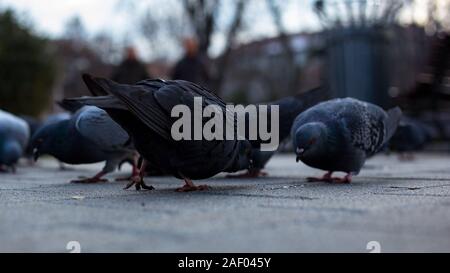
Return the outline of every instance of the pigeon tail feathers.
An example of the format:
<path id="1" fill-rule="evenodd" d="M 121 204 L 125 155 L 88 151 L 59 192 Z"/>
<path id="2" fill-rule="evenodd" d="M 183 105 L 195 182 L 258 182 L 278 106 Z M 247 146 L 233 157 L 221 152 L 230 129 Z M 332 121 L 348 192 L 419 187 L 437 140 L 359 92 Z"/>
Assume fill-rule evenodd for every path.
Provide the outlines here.
<path id="1" fill-rule="evenodd" d="M 107 87 L 106 89 L 108 83 L 105 83 L 106 79 L 98 78 L 93 76 L 89 74 L 84 74 L 83 73 L 82 78 L 89 90 L 92 94 L 94 96 L 105 96 L 111 94 L 107 91 L 108 89 Z"/>
<path id="2" fill-rule="evenodd" d="M 396 107 L 387 111 L 388 119 L 387 118 L 386 129 L 386 136 L 385 143 L 393 136 L 400 122 L 402 116 L 402 112 L 400 108 L 401 107 Z"/>

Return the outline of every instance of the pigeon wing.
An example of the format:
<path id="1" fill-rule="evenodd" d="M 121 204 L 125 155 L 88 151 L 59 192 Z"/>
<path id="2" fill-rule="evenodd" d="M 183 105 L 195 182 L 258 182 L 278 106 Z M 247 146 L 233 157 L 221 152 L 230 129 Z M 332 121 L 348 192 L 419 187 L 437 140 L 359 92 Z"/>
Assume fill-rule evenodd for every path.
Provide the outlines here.
<path id="1" fill-rule="evenodd" d="M 186 105 L 192 110 L 194 106 L 194 97 L 202 97 L 202 109 L 210 105 L 218 106 L 222 112 L 225 121 L 224 128 L 234 128 L 234 132 L 237 132 L 236 126 L 237 126 L 236 116 L 226 108 L 226 103 L 219 97 L 205 89 L 193 83 L 179 80 L 175 81 L 168 81 L 165 86 L 154 92 L 155 98 L 161 107 L 169 117 L 173 108 L 177 105 Z"/>
<path id="2" fill-rule="evenodd" d="M 92 106 L 85 106 L 77 115 L 75 125 L 76 129 L 81 135 L 94 143 L 103 150 L 113 150 L 122 149 L 129 141 L 129 136 L 117 123 L 113 121 L 105 111 L 99 108 Z"/>
<path id="3" fill-rule="evenodd" d="M 369 156 L 373 155 L 381 149 L 388 138 L 387 125 L 388 116 L 384 110 L 375 105 L 352 99 L 343 99 L 343 105 L 337 113 L 337 118 L 343 122 L 348 132 L 349 132 L 352 145 L 364 151 Z"/>
<path id="4" fill-rule="evenodd" d="M 92 78 L 91 80 L 95 82 L 97 89 L 100 88 L 108 93 L 113 95 L 120 100 L 125 107 L 148 127 L 162 137 L 169 140 L 170 138 L 170 120 L 166 113 L 160 108 L 153 95 L 153 92 L 162 85 L 163 81 L 157 80 L 150 80 L 142 82 L 136 85 L 119 84 L 107 79 L 101 78 Z"/>

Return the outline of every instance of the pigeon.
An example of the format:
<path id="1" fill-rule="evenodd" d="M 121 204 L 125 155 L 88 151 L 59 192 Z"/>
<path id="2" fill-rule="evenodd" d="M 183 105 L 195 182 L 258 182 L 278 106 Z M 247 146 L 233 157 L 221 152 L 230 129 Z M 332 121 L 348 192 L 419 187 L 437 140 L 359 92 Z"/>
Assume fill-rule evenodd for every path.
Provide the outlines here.
<path id="1" fill-rule="evenodd" d="M 181 80 L 166 81 L 162 80 L 144 80 L 133 85 L 119 84 L 108 79 L 92 77 L 84 74 L 83 79 L 92 93 L 100 96 L 68 99 L 64 102 L 82 103 L 99 107 L 107 111 L 110 116 L 128 132 L 137 150 L 144 160 L 140 167 L 141 172 L 127 187 L 145 185 L 143 179 L 143 171 L 148 163 L 149 164 L 185 182 L 184 186 L 176 190 L 180 192 L 203 190 L 208 189 L 206 185 L 196 186 L 191 180 L 207 179 L 221 172 L 234 172 L 241 169 L 248 168 L 251 164 L 249 156 L 251 145 L 247 140 L 238 140 L 236 136 L 231 140 L 225 140 L 216 139 L 208 140 L 203 137 L 199 140 L 187 139 L 174 140 L 171 130 L 172 126 L 177 120 L 171 116 L 172 109 L 178 105 L 182 105 L 192 110 L 194 106 L 194 98 L 201 98 L 203 110 L 206 106 L 213 105 L 226 113 L 226 104 L 222 99 L 197 84 Z M 225 122 L 230 122 L 228 118 L 224 118 Z M 204 124 L 205 119 L 201 119 Z"/>
<path id="2" fill-rule="evenodd" d="M 46 125 L 54 123 L 65 120 L 69 120 L 71 118 L 71 114 L 66 112 L 63 112 L 54 114 L 48 116 L 42 124 L 41 126 L 46 126 Z M 75 113 L 76 111 L 72 112 Z"/>
<path id="3" fill-rule="evenodd" d="M 310 182 L 318 181 L 344 183 L 350 183 L 352 176 L 359 173 L 367 158 L 377 153 L 394 134 L 403 112 L 397 107 L 386 112 L 376 105 L 351 98 L 328 100 L 317 105 L 300 114 L 294 122 L 291 132 L 297 160 L 302 162 L 311 167 L 329 171 L 321 178 L 308 178 Z M 343 178 L 332 178 L 332 172 L 344 172 L 348 174 Z"/>
<path id="4" fill-rule="evenodd" d="M 298 115 L 309 108 L 326 99 L 326 93 L 323 87 L 318 87 L 297 95 L 283 98 L 267 104 L 268 106 L 268 120 L 271 120 L 270 115 L 271 111 L 270 110 L 273 105 L 277 105 L 279 108 L 279 140 L 280 144 L 286 141 L 290 136 L 290 132 L 293 122 Z M 252 145 L 251 160 L 252 158 L 252 168 L 243 174 L 233 175 L 228 175 L 227 178 L 254 178 L 267 175 L 267 172 L 262 171 L 267 163 L 277 151 L 261 151 L 260 146 L 263 142 L 260 138 L 254 141 L 250 141 Z M 248 114 L 246 117 L 246 128 L 250 128 Z M 259 110 L 258 112 L 258 117 L 256 117 L 255 121 L 259 118 Z M 247 131 L 247 139 L 249 137 Z"/>
<path id="5" fill-rule="evenodd" d="M 0 170 L 5 171 L 9 168 L 15 173 L 15 166 L 18 161 L 25 151 L 26 147 L 28 143 L 30 133 L 28 125 L 24 120 L 10 113 L 0 110 Z"/>
<path id="6" fill-rule="evenodd" d="M 104 110 L 93 106 L 85 106 L 77 111 L 74 115 L 69 118 L 51 122 L 41 127 L 32 137 L 32 144 L 35 161 L 42 155 L 48 154 L 54 157 L 60 161 L 69 164 L 88 164 L 106 161 L 104 168 L 93 177 L 77 180 L 73 180 L 74 183 L 94 183 L 107 181 L 103 176 L 113 171 L 122 160 L 134 156 L 134 152 L 132 144 L 128 135 L 118 124 L 114 122 Z M 136 171 L 134 167 L 132 171 Z"/>
<path id="7" fill-rule="evenodd" d="M 27 124 L 29 128 L 29 135 L 32 136 L 38 129 L 41 125 L 41 122 L 37 119 L 31 116 L 23 115 L 21 115 L 20 118 L 24 120 Z M 26 149 L 24 153 L 24 157 L 29 160 L 30 165 L 34 164 L 32 160 L 33 156 L 31 141 L 31 138 L 30 136 Z"/>
<path id="8" fill-rule="evenodd" d="M 423 149 L 426 144 L 431 141 L 432 135 L 431 129 L 428 126 L 417 120 L 409 117 L 403 116 L 401 120 L 395 133 L 391 139 L 388 144 L 389 150 L 399 152 L 400 154 L 400 159 L 413 159 L 411 152 L 419 151 Z"/>

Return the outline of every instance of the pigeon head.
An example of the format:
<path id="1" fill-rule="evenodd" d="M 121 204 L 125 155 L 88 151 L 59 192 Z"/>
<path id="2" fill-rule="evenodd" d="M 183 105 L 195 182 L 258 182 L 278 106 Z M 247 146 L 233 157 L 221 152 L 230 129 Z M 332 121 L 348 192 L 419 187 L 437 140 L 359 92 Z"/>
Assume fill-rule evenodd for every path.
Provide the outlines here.
<path id="1" fill-rule="evenodd" d="M 299 127 L 295 133 L 294 142 L 295 151 L 297 158 L 297 162 L 301 160 L 301 159 L 310 155 L 315 155 L 319 153 L 323 152 L 325 145 L 323 145 L 327 138 L 327 129 L 325 124 L 317 122 L 311 122 Z"/>
<path id="2" fill-rule="evenodd" d="M 22 156 L 23 150 L 21 146 L 17 141 L 13 140 L 6 140 L 0 148 L 0 163 L 5 165 L 10 166 L 14 165 L 19 159 Z"/>
<path id="3" fill-rule="evenodd" d="M 61 122 L 56 122 L 45 125 L 40 128 L 36 132 L 32 137 L 31 144 L 31 148 L 33 152 L 33 157 L 36 162 L 40 156 L 44 154 L 48 154 L 51 153 L 54 143 L 55 145 L 55 140 L 58 135 L 58 133 L 62 131 L 61 128 L 62 123 L 66 123 L 68 121 L 59 121 Z"/>

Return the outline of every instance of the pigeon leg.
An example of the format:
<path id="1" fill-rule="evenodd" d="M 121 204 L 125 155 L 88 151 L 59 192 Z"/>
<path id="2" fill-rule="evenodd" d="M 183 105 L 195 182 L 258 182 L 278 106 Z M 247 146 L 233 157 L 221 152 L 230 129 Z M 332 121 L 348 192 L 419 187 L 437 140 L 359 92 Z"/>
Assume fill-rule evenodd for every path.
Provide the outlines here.
<path id="1" fill-rule="evenodd" d="M 143 160 L 138 173 L 134 175 L 131 177 L 131 181 L 124 187 L 124 190 L 128 189 L 132 186 L 135 185 L 135 187 L 137 191 L 141 190 L 141 188 L 147 190 L 154 190 L 154 188 L 153 186 L 149 186 L 144 183 L 144 181 L 143 177 L 145 173 L 145 170 L 147 165 L 147 161 L 145 160 Z"/>
<path id="2" fill-rule="evenodd" d="M 183 192 L 198 191 L 207 190 L 209 187 L 207 185 L 203 185 L 195 186 L 191 179 L 185 178 L 184 180 L 185 184 L 183 187 L 179 188 L 176 189 L 177 192 Z"/>
<path id="3" fill-rule="evenodd" d="M 317 178 L 318 177 L 308 177 L 307 180 L 309 182 L 332 182 L 332 173 L 334 172 L 329 171 L 321 177 Z"/>
<path id="4" fill-rule="evenodd" d="M 4 173 L 8 172 L 7 168 L 2 165 L 0 165 L 0 173 Z"/>
<path id="5" fill-rule="evenodd" d="M 135 156 L 132 162 L 130 162 L 132 166 L 132 171 L 131 176 L 124 177 L 115 179 L 117 181 L 129 181 L 133 179 L 133 177 L 135 177 L 139 176 L 140 172 L 140 169 L 137 167 L 138 163 L 138 156 Z"/>
<path id="6" fill-rule="evenodd" d="M 89 178 L 87 178 L 76 180 L 72 180 L 71 183 L 77 183 L 88 184 L 93 183 L 106 182 L 109 180 L 101 178 L 107 173 L 103 171 L 101 171 L 93 177 Z"/>
<path id="7" fill-rule="evenodd" d="M 263 177 L 268 175 L 267 172 L 263 171 L 260 169 L 248 169 L 246 173 L 235 175 L 227 175 L 226 178 L 252 178 Z"/>
<path id="8" fill-rule="evenodd" d="M 415 158 L 413 153 L 403 152 L 399 154 L 399 160 L 402 161 L 414 161 L 415 159 Z"/>
<path id="9" fill-rule="evenodd" d="M 347 184 L 351 183 L 352 178 L 352 174 L 350 173 L 345 176 L 346 177 L 340 178 L 332 178 L 330 182 L 330 183 Z"/>
<path id="10" fill-rule="evenodd" d="M 322 178 L 309 177 L 307 178 L 308 182 L 324 182 L 328 183 L 345 184 L 350 183 L 352 178 L 352 174 L 350 173 L 345 176 L 346 177 L 340 178 L 336 177 L 332 177 L 332 173 L 334 172 L 329 171 L 331 172 L 327 172 Z"/>

